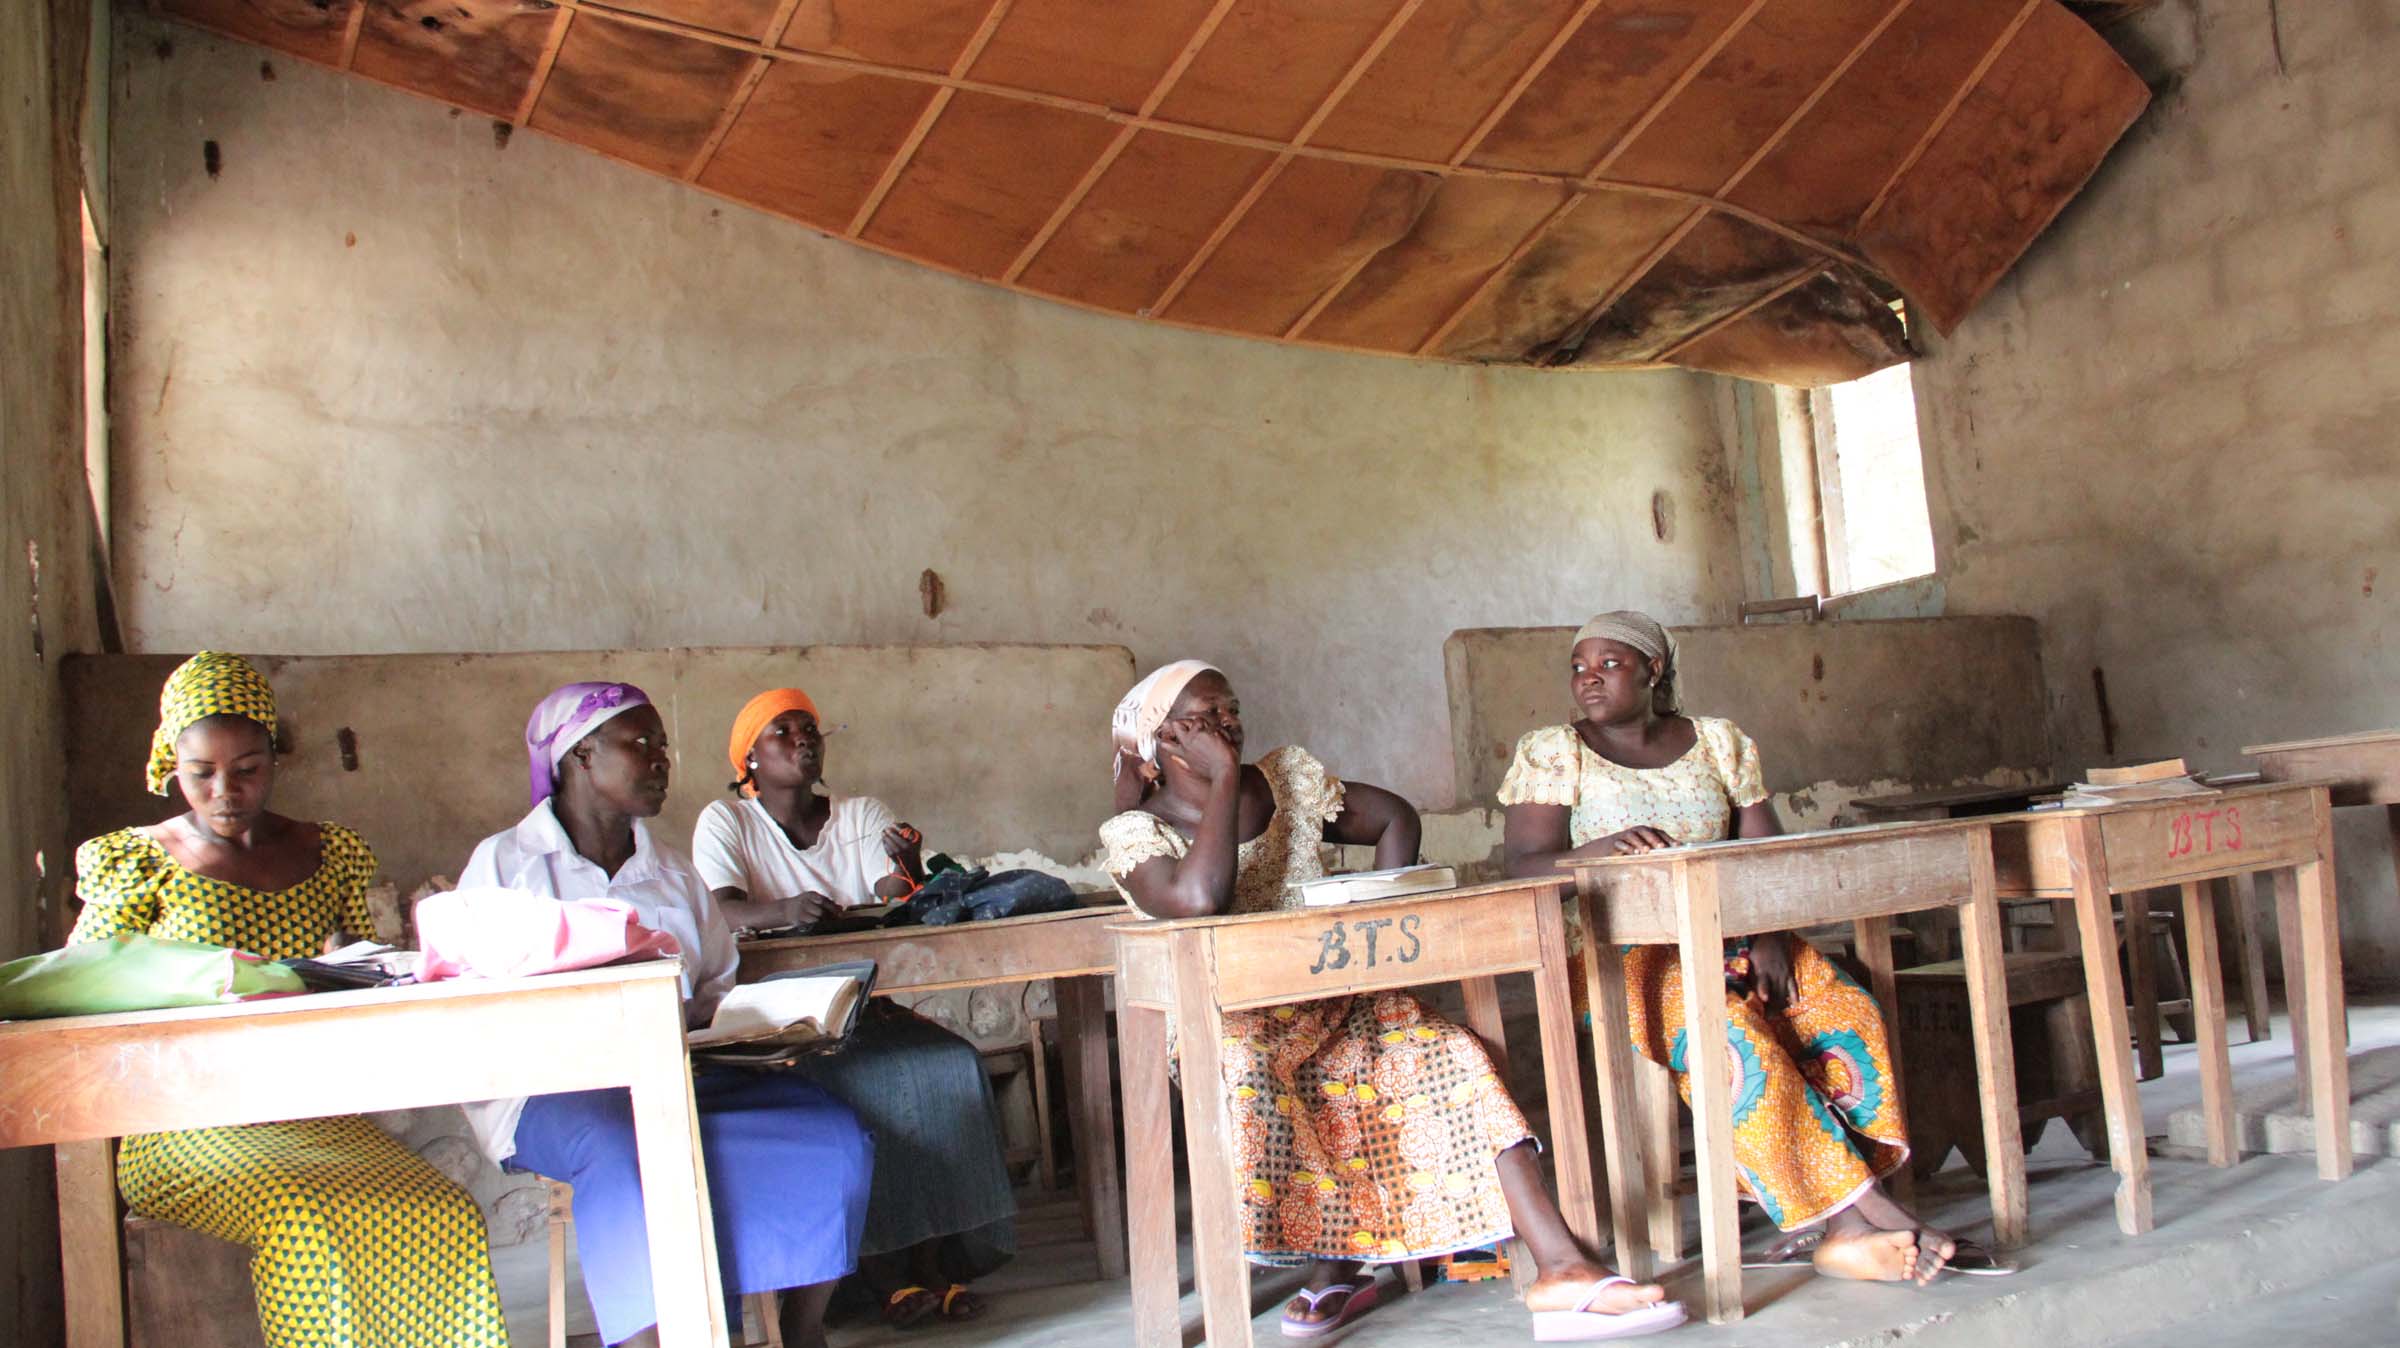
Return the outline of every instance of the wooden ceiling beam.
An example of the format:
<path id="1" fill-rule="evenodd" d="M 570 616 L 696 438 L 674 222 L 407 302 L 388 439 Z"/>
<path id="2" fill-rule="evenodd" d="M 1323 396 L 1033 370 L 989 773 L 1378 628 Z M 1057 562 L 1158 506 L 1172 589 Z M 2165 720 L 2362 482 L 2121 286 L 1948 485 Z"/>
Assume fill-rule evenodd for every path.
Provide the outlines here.
<path id="1" fill-rule="evenodd" d="M 849 223 L 845 234 L 854 240 L 864 232 L 957 91 L 955 84 L 938 89 Z M 991 39 L 1014 0 L 994 0 L 983 21 L 952 64 L 949 73 L 953 81 L 962 80 Z"/>
<path id="2" fill-rule="evenodd" d="M 1147 310 L 1149 316 L 1163 315 L 1300 151 L 1426 0 L 1402 0 L 1390 18 L 1317 106 L 1273 162 L 1263 170 Z"/>
<path id="3" fill-rule="evenodd" d="M 706 169 L 773 63 L 771 56 L 757 56 L 751 68 L 734 91 L 707 138 L 680 176 L 686 183 L 696 181 Z M 793 20 L 801 0 L 780 0 L 763 37 L 764 45 L 777 47 Z"/>
<path id="4" fill-rule="evenodd" d="M 359 0 L 353 6 L 347 18 L 339 58 L 339 69 L 346 72 L 352 69 L 360 42 L 368 6 L 366 0 Z"/>
<path id="5" fill-rule="evenodd" d="M 1854 238 L 1862 234 L 1880 212 L 1899 183 L 1919 161 L 2026 23 L 2043 0 L 2026 0 L 2008 24 L 1868 204 L 1849 233 Z"/>
<path id="6" fill-rule="evenodd" d="M 1777 286 L 1731 312 L 1705 323 L 1700 329 L 1674 343 L 1656 358 L 1662 364 L 1670 364 L 1685 350 L 1752 315 L 1824 274 L 1819 269 L 1811 269 Z"/>
<path id="7" fill-rule="evenodd" d="M 556 61 L 577 12 L 571 5 L 562 4 L 557 7 L 553 22 L 525 91 L 511 118 L 511 125 L 520 128 L 526 126 L 551 76 Z"/>
<path id="8" fill-rule="evenodd" d="M 1140 123 L 1127 122 L 1013 260 L 1001 277 L 1002 284 L 1014 284 L 1041 252 L 1141 130 Z M 1237 0 L 1217 0 L 1136 110 L 1145 119 L 1156 111 L 1227 16 Z"/>

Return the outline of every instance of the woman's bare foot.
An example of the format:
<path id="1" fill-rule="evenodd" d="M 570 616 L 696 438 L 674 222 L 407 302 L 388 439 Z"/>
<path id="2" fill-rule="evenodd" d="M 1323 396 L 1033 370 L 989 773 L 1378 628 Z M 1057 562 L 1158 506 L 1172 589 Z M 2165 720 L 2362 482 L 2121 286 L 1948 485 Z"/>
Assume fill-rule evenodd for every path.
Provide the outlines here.
<path id="1" fill-rule="evenodd" d="M 1924 1226 L 1913 1230 L 1885 1230 L 1869 1227 L 1847 1232 L 1828 1232 L 1812 1259 L 1816 1271 L 1827 1276 L 1868 1281 L 1929 1283 L 1955 1250 L 1955 1242 L 1944 1233 Z"/>
<path id="2" fill-rule="evenodd" d="M 1607 1267 L 1587 1261 L 1562 1265 L 1542 1273 L 1527 1289 L 1523 1303 L 1530 1312 L 1587 1310 L 1602 1315 L 1621 1315 L 1659 1303 L 1665 1298 L 1665 1290 L 1657 1284 L 1620 1283 L 1608 1287 L 1586 1305 L 1593 1285 L 1613 1275 Z"/>

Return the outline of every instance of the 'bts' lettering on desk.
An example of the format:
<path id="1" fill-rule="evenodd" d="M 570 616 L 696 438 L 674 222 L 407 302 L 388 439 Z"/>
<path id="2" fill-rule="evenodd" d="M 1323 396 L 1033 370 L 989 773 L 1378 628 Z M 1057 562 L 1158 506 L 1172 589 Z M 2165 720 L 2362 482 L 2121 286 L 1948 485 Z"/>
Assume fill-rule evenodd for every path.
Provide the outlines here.
<path id="1" fill-rule="evenodd" d="M 2218 851 L 2240 851 L 2243 847 L 2243 832 L 2239 806 L 2230 806 L 2220 810 L 2187 811 L 2170 819 L 2169 858 L 2176 858 L 2196 854 L 2211 854 Z"/>
<path id="2" fill-rule="evenodd" d="M 1422 918 L 1415 913 L 1396 918 L 1371 918 L 1346 923 L 1336 922 L 1321 932 L 1318 958 L 1308 971 L 1314 975 L 1346 969 L 1356 957 L 1362 969 L 1371 969 L 1383 962 L 1414 963 L 1422 954 L 1422 940 L 1418 933 Z M 1386 929 L 1394 929 L 1390 938 L 1384 935 Z"/>

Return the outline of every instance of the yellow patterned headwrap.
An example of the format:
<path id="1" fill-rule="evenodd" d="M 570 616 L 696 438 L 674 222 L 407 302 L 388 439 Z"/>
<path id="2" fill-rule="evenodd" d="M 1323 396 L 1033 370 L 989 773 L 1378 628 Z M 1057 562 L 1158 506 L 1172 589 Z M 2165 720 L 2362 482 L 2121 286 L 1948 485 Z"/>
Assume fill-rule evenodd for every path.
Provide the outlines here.
<path id="1" fill-rule="evenodd" d="M 240 655 L 203 651 L 190 658 L 170 675 L 161 692 L 159 725 L 154 733 L 147 771 L 147 784 L 151 794 L 164 796 L 175 771 L 177 739 L 191 725 L 211 715 L 239 715 L 265 726 L 272 737 L 277 727 L 274 694 L 266 679 Z"/>

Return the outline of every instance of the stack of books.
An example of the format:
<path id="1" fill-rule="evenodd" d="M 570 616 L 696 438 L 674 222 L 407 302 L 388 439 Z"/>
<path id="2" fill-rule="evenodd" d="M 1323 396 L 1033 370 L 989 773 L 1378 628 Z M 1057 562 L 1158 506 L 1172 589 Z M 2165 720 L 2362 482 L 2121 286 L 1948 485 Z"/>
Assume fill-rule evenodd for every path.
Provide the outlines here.
<path id="1" fill-rule="evenodd" d="M 1453 868 L 1439 865 L 1417 865 L 1386 870 L 1330 876 L 1300 883 L 1296 886 L 1304 906 L 1318 907 L 1405 896 L 1456 888 L 1458 879 Z"/>
<path id="2" fill-rule="evenodd" d="M 2062 808 L 2084 808 L 2161 799 L 2205 793 L 2210 790 L 2188 768 L 2184 760 L 2179 758 L 2121 767 L 2088 769 L 2084 780 L 2072 785 L 2060 802 Z"/>

